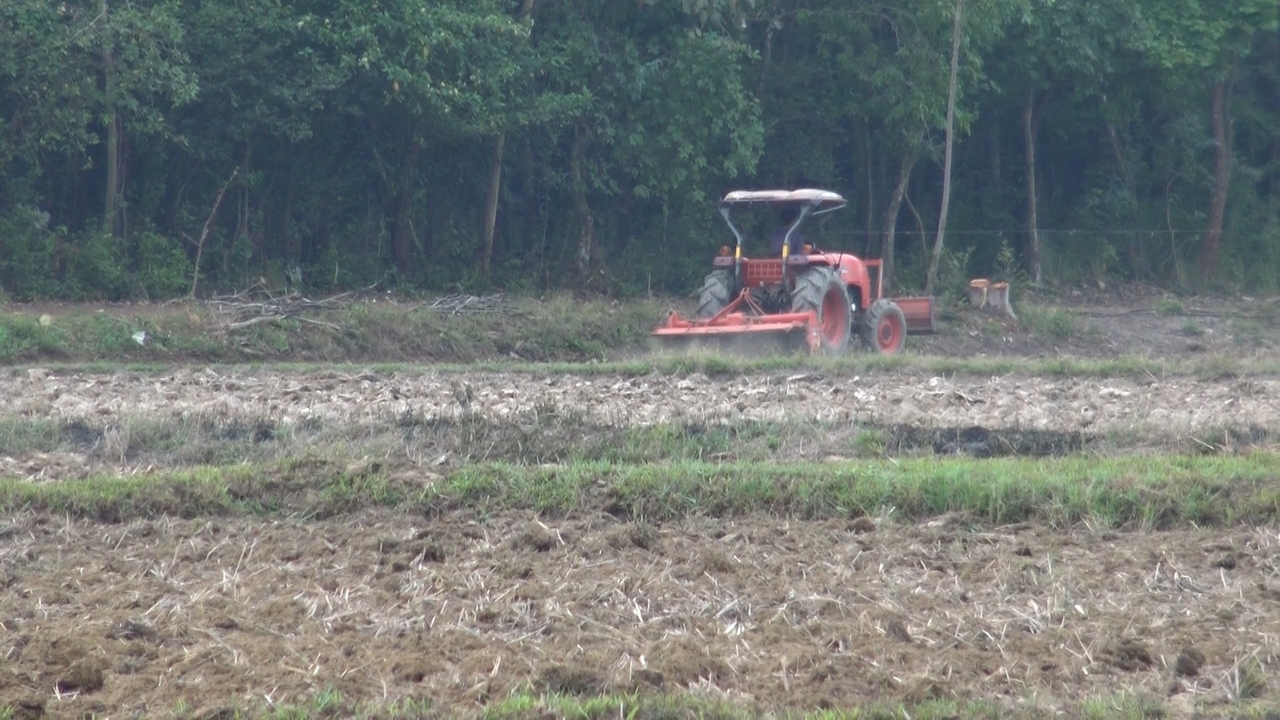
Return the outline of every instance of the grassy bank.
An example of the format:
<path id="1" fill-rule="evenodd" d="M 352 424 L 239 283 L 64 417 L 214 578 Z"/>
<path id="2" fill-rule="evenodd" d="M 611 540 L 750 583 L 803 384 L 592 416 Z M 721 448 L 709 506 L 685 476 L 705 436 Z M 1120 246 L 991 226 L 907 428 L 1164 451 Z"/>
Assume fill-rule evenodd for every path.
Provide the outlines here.
<path id="1" fill-rule="evenodd" d="M 710 463 L 690 461 L 643 465 L 592 463 L 540 466 L 497 464 L 467 466 L 439 477 L 422 470 L 389 471 L 375 463 L 344 466 L 304 460 L 141 474 L 124 478 L 98 476 L 52 483 L 9 480 L 0 482 L 0 512 L 34 511 L 114 522 L 160 516 L 196 517 L 241 514 L 283 514 L 318 518 L 378 507 L 425 514 L 527 510 L 554 517 L 599 512 L 656 522 L 700 515 L 727 517 L 764 513 L 797 518 L 844 518 L 868 515 L 912 522 L 945 513 L 960 513 L 976 524 L 1005 524 L 1032 520 L 1060 527 L 1086 521 L 1109 527 L 1163 528 L 1268 523 L 1280 519 L 1280 454 L 1262 452 L 1232 457 L 1154 456 L 1150 457 L 969 460 L 928 458 L 897 461 L 766 463 Z"/>
<path id="2" fill-rule="evenodd" d="M 78 371 L 161 371 L 182 363 L 286 366 L 301 371 L 334 363 L 358 363 L 373 370 L 496 371 L 520 373 L 637 376 L 651 373 L 724 375 L 757 372 L 820 372 L 846 374 L 913 371 L 941 375 L 993 376 L 1020 373 L 1056 377 L 1135 377 L 1192 376 L 1204 378 L 1280 375 L 1280 360 L 1211 354 L 1177 359 L 1045 357 L 1022 357 L 996 354 L 943 357 L 908 353 L 890 358 L 857 351 L 841 358 L 814 358 L 798 353 L 757 356 L 719 352 L 666 353 L 649 335 L 670 308 L 670 300 L 607 301 L 556 297 L 511 299 L 497 313 L 455 314 L 431 309 L 427 303 L 367 302 L 239 327 L 235 318 L 202 304 L 113 307 L 104 313 L 76 305 L 64 309 L 0 307 L 0 364 L 53 366 Z"/>
<path id="3" fill-rule="evenodd" d="M 323 362 L 360 361 L 461 362 L 500 358 L 534 361 L 585 361 L 606 359 L 618 348 L 640 347 L 667 311 L 667 305 L 657 301 L 579 301 L 565 295 L 544 299 L 513 299 L 486 313 L 457 313 L 432 309 L 428 302 L 362 302 L 335 309 L 318 308 L 292 316 L 247 324 L 244 314 L 227 314 L 205 304 L 115 306 L 101 312 L 87 307 L 26 307 L 11 305 L 0 308 L 0 363 L 86 362 L 130 363 L 306 361 Z M 141 345 L 134 337 L 143 332 Z"/>

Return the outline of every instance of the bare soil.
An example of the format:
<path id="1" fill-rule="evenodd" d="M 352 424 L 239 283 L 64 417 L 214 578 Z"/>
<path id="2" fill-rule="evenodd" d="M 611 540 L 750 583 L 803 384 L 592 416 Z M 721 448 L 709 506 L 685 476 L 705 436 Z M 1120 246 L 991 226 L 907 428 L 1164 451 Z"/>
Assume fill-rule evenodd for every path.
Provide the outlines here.
<path id="1" fill-rule="evenodd" d="M 0 394 L 8 399 L 3 416 L 112 424 L 133 416 L 165 421 L 264 419 L 287 424 L 311 421 L 359 424 L 386 424 L 408 416 L 443 418 L 470 415 L 496 419 L 567 412 L 601 425 L 640 426 L 670 422 L 720 422 L 805 420 L 930 427 L 982 427 L 990 429 L 1190 432 L 1205 428 L 1275 426 L 1280 419 L 1280 379 L 1199 379 L 1191 377 L 1090 379 L 1001 376 L 986 378 L 946 377 L 907 371 L 853 375 L 817 372 L 751 374 L 729 377 L 647 375 L 636 377 L 414 371 L 372 372 L 182 369 L 160 374 L 55 372 L 34 368 L 0 377 Z"/>
<path id="2" fill-rule="evenodd" d="M 1130 356 L 1166 359 L 1193 359 L 1219 353 L 1241 358 L 1270 358 L 1280 347 L 1280 297 L 1206 295 L 1181 298 L 1155 288 L 1132 284 L 1102 290 L 1074 288 L 1040 292 L 1029 298 L 1014 298 L 1016 319 L 962 306 L 950 309 L 935 335 L 909 337 L 907 346 L 912 352 L 949 356 L 985 356 L 1110 358 Z M 1035 327 L 1025 307 L 1029 302 L 1043 312 L 1062 311 L 1070 322 L 1066 332 L 1056 335 Z"/>
<path id="3" fill-rule="evenodd" d="M 588 447 L 604 448 L 625 430 L 660 424 L 688 427 L 742 427 L 745 422 L 775 423 L 798 438 L 768 450 L 766 436 L 739 438 L 731 449 L 738 457 L 816 460 L 855 453 L 859 434 L 869 428 L 883 430 L 883 444 L 890 454 L 967 452 L 973 446 L 976 455 L 1058 455 L 1074 452 L 1196 452 L 1225 448 L 1272 447 L 1280 420 L 1280 379 L 1115 378 L 946 377 L 903 371 L 857 375 L 815 372 L 750 374 L 728 377 L 646 375 L 637 377 L 415 371 L 361 372 L 181 368 L 162 373 L 89 373 L 28 369 L 0 376 L 0 393 L 9 400 L 0 413 L 2 424 L 54 422 L 53 447 L 0 436 L 0 475 L 50 481 L 101 473 L 129 474 L 148 469 L 229 461 L 229 452 L 244 460 L 270 460 L 339 445 L 357 457 L 371 452 L 402 465 L 423 467 L 479 461 L 558 462 Z"/>
<path id="4" fill-rule="evenodd" d="M 734 521 L 703 519 L 658 526 L 623 523 L 604 514 L 545 525 L 526 514 L 432 520 L 393 514 L 366 514 L 332 521 L 230 519 L 158 520 L 111 526 L 30 515 L 11 519 L 0 543 L 0 696 L 60 716 L 154 714 L 305 702 L 331 687 L 350 703 L 429 697 L 440 709 L 465 713 L 526 686 L 584 694 L 613 690 L 692 692 L 768 708 L 799 709 L 936 698 L 983 698 L 1046 709 L 1077 706 L 1085 698 L 1129 691 L 1166 699 L 1175 713 L 1226 702 L 1236 692 L 1237 664 L 1252 657 L 1269 667 L 1280 651 L 1280 537 L 1273 528 L 1129 534 L 1048 531 L 1032 525 L 971 529 L 962 517 L 945 516 L 915 527 L 868 520 L 807 523 L 760 517 Z"/>

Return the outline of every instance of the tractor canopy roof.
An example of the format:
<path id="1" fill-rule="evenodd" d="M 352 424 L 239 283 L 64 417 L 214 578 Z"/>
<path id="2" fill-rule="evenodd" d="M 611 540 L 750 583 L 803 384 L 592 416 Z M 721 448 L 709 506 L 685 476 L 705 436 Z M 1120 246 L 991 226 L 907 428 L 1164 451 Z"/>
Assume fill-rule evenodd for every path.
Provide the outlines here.
<path id="1" fill-rule="evenodd" d="M 721 202 L 722 206 L 735 206 L 761 204 L 768 205 L 812 205 L 816 211 L 826 211 L 835 210 L 846 205 L 845 199 L 835 192 L 817 189 L 734 191 L 727 194 Z"/>

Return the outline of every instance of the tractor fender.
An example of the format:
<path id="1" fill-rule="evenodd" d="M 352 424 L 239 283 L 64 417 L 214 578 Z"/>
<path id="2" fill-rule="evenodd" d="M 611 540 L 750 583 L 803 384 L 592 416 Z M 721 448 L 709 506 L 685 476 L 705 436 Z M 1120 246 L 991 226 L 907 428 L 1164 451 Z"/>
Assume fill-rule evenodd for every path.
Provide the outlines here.
<path id="1" fill-rule="evenodd" d="M 828 264 L 836 268 L 843 282 L 849 289 L 850 299 L 857 304 L 859 312 L 864 311 L 872 303 L 870 273 L 865 263 L 859 257 L 845 253 L 826 255 Z"/>

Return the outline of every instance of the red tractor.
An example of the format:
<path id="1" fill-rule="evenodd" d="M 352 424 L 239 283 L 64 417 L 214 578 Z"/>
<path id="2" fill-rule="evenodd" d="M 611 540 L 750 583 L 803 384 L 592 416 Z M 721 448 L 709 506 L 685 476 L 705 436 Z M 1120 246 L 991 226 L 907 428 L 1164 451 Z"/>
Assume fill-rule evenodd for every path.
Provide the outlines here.
<path id="1" fill-rule="evenodd" d="M 678 342 L 701 338 L 757 337 L 763 334 L 791 336 L 801 332 L 811 354 L 841 354 L 849 348 L 855 334 L 860 335 L 869 347 L 881 353 L 898 353 L 903 347 L 907 332 L 933 332 L 933 297 L 883 298 L 881 260 L 865 260 L 845 252 L 824 252 L 811 243 L 799 240 L 797 229 L 809 217 L 838 210 L 847 202 L 835 192 L 812 189 L 793 190 L 739 191 L 728 193 L 718 206 L 736 239 L 733 248 L 725 244 L 713 261 L 714 270 L 701 287 L 697 318 L 687 319 L 674 312 L 652 334 L 663 340 Z M 773 235 L 773 257 L 758 259 L 742 257 L 743 235 L 731 218 L 734 209 L 754 207 L 785 208 L 791 216 Z"/>

